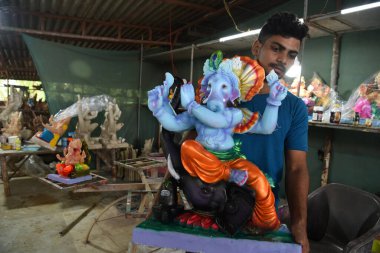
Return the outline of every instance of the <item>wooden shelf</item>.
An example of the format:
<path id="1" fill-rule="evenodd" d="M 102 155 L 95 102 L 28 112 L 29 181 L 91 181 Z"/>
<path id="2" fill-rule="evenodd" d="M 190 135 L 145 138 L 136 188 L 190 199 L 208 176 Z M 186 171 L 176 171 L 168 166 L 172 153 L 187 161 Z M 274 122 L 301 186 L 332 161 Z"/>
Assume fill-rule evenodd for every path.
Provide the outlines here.
<path id="1" fill-rule="evenodd" d="M 319 122 L 309 121 L 309 126 L 327 128 L 337 129 L 348 130 L 364 132 L 376 133 L 380 133 L 380 128 L 378 127 L 369 127 L 358 125 L 359 126 L 345 124 L 341 124 L 327 123 Z"/>

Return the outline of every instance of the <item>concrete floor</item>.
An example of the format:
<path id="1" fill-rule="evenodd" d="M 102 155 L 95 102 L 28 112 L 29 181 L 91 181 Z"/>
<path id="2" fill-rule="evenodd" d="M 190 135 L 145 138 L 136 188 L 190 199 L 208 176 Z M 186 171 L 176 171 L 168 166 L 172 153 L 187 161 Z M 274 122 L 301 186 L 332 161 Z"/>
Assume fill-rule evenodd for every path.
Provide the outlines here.
<path id="1" fill-rule="evenodd" d="M 34 178 L 28 177 L 11 179 L 10 183 L 12 196 L 5 198 L 3 191 L 2 182 L 0 181 L 0 253 L 11 252 L 22 253 L 35 252 L 73 253 L 121 252 L 131 252 L 131 238 L 133 229 L 142 219 L 125 218 L 120 208 L 112 207 L 101 218 L 119 217 L 106 220 L 101 222 L 94 227 L 90 235 L 89 243 L 85 243 L 86 236 L 93 222 L 100 212 L 110 203 L 123 195 L 123 193 L 71 193 L 61 191 Z M 96 207 L 63 237 L 58 233 L 79 216 L 94 203 L 98 203 Z M 138 252 L 182 252 L 168 249 L 159 249 L 144 247 L 139 247 Z"/>

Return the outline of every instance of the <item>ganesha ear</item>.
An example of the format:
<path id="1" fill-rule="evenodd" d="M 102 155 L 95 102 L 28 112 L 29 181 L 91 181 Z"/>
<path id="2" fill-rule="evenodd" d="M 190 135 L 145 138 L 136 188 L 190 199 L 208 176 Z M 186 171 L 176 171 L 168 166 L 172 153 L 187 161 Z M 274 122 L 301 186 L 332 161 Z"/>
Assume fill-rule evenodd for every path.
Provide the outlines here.
<path id="1" fill-rule="evenodd" d="M 240 93 L 239 89 L 236 88 L 238 87 L 233 87 L 231 92 L 230 101 L 232 102 L 238 98 L 239 96 L 240 98 Z"/>

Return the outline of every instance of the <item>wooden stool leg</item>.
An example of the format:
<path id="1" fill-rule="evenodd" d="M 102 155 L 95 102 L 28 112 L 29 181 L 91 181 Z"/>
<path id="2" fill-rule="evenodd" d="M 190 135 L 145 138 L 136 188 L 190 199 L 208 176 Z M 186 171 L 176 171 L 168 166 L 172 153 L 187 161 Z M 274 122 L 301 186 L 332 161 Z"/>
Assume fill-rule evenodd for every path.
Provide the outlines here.
<path id="1" fill-rule="evenodd" d="M 4 191 L 5 196 L 7 197 L 11 195 L 9 182 L 7 168 L 6 157 L 4 156 L 1 157 L 2 175 L 2 179 L 3 183 Z"/>
<path id="2" fill-rule="evenodd" d="M 131 253 L 137 253 L 138 247 L 136 243 L 135 245 L 132 241 L 132 248 Z"/>

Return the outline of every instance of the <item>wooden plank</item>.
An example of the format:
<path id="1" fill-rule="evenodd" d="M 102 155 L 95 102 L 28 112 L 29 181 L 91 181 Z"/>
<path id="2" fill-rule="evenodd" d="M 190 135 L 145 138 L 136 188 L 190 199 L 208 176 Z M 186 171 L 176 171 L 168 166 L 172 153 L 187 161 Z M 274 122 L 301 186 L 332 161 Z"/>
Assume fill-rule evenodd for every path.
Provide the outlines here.
<path id="1" fill-rule="evenodd" d="M 103 185 L 107 183 L 108 179 L 99 175 L 92 173 L 89 174 L 93 176 L 92 180 L 82 182 L 77 184 L 69 185 L 60 182 L 56 182 L 47 178 L 48 177 L 39 178 L 40 181 L 47 183 L 52 186 L 58 189 L 67 191 L 76 190 L 81 188 L 90 187 L 94 187 Z"/>
<path id="2" fill-rule="evenodd" d="M 337 129 L 348 130 L 357 131 L 375 133 L 380 133 L 380 128 L 376 127 L 369 127 L 358 125 L 359 126 L 344 124 L 326 123 L 321 122 L 317 122 L 309 121 L 309 126 L 327 128 Z"/>
<path id="3" fill-rule="evenodd" d="M 107 184 L 96 186 L 77 189 L 73 192 L 101 192 L 122 191 L 146 191 L 145 184 L 143 183 L 126 183 L 122 184 Z M 157 191 L 159 188 L 161 183 L 156 183 L 152 184 L 148 184 L 151 189 L 151 191 Z"/>

